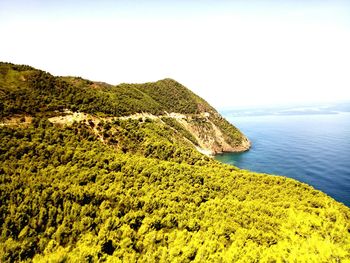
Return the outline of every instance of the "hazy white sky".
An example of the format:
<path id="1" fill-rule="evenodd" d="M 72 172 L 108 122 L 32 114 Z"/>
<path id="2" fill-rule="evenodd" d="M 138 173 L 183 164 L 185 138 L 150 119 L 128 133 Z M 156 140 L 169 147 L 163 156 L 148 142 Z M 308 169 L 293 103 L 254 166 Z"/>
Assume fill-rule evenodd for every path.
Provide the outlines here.
<path id="1" fill-rule="evenodd" d="M 123 82 L 146 82 L 170 77 L 180 82 L 218 108 L 242 106 L 280 104 L 298 102 L 312 102 L 350 99 L 350 1 L 315 1 L 309 0 L 281 1 L 227 1 L 221 0 L 194 1 L 189 0 L 165 1 L 66 1 L 0 0 L 0 60 L 14 63 L 27 64 L 50 72 L 55 75 L 72 75 L 115 84 Z"/>

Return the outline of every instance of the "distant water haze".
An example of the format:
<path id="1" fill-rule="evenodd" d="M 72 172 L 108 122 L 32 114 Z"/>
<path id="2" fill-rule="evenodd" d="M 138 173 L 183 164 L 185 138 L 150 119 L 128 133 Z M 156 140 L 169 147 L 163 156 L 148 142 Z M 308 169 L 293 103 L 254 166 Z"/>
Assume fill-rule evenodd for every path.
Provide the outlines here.
<path id="1" fill-rule="evenodd" d="M 325 102 L 323 103 L 320 102 L 316 103 L 301 104 L 277 105 L 264 106 L 236 107 L 235 108 L 229 107 L 225 108 L 221 108 L 221 112 L 228 116 L 251 116 L 274 115 L 307 115 L 330 114 L 336 114 L 340 112 L 350 112 L 350 100 L 348 101 Z"/>
<path id="2" fill-rule="evenodd" d="M 246 153 L 228 153 L 216 156 L 216 159 L 222 162 L 235 165 L 241 168 L 266 173 L 282 175 L 307 183 L 349 206 L 350 206 L 350 103 L 342 103 L 337 105 L 330 105 L 317 108 L 313 107 L 296 108 L 268 110 L 263 110 L 252 112 L 247 112 L 245 116 L 243 111 L 226 111 L 222 114 L 232 123 L 245 133 L 252 142 L 252 148 Z"/>

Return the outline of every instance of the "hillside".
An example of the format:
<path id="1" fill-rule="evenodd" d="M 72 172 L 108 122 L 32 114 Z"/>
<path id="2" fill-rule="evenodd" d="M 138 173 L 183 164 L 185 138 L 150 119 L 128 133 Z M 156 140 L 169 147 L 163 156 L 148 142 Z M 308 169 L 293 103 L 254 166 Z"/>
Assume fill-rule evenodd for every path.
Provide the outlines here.
<path id="1" fill-rule="evenodd" d="M 192 141 L 193 145 L 203 152 L 213 154 L 226 151 L 244 151 L 249 149 L 250 143 L 246 137 L 235 127 L 222 118 L 219 113 L 201 98 L 179 83 L 171 79 L 166 79 L 151 83 L 137 84 L 122 84 L 115 86 L 99 82 L 94 82 L 75 77 L 55 77 L 48 73 L 28 66 L 0 63 L 0 105 L 1 113 L 0 117 L 4 118 L 15 115 L 46 116 L 55 116 L 66 110 L 87 113 L 104 117 L 117 117 L 128 116 L 141 113 L 147 113 L 155 116 L 173 118 L 167 122 L 175 129 L 179 128 L 191 134 L 197 139 Z"/>
<path id="2" fill-rule="evenodd" d="M 69 77 L 54 77 L 44 72 L 45 81 L 30 82 L 32 75 L 41 72 L 30 67 L 2 63 L 0 82 L 1 109 L 2 119 L 0 129 L 0 209 L 1 213 L 0 262 L 32 261 L 37 262 L 266 262 L 350 262 L 350 209 L 321 192 L 307 185 L 285 177 L 254 173 L 219 163 L 195 150 L 199 144 L 196 129 L 218 123 L 225 127 L 226 123 L 208 104 L 185 88 L 177 88 L 172 79 L 146 84 L 124 84 L 116 86 Z M 155 89 L 167 89 L 167 84 L 179 103 L 173 106 L 171 100 L 162 102 L 163 95 Z M 122 89 L 129 95 L 114 94 Z M 105 105 L 115 105 L 115 109 L 108 109 Z M 69 107 L 69 100 L 77 102 Z M 227 130 L 236 128 L 227 124 Z M 139 104 L 145 111 L 138 110 Z"/>

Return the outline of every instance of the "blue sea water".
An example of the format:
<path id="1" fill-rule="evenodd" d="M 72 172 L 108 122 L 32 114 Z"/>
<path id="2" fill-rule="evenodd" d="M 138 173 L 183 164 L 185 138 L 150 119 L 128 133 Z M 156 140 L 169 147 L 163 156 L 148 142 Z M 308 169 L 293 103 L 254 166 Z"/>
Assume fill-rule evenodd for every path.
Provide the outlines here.
<path id="1" fill-rule="evenodd" d="M 304 182 L 328 194 L 328 195 L 350 207 L 350 112 L 341 112 L 337 114 L 285 115 L 249 116 L 239 116 L 235 117 L 230 114 L 223 114 L 226 118 L 243 132 L 252 141 L 252 147 L 249 151 L 242 153 L 226 153 L 221 155 L 217 155 L 216 159 L 222 162 L 234 165 L 241 168 L 259 172 L 282 175 Z"/>

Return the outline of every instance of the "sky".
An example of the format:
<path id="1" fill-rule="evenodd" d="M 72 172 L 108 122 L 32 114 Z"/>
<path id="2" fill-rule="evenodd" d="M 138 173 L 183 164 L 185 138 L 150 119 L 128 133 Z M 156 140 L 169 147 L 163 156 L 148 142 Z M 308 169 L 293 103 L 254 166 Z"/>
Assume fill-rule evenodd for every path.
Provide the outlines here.
<path id="1" fill-rule="evenodd" d="M 165 78 L 172 78 L 180 82 L 219 109 L 228 108 L 346 100 L 350 100 L 350 1 L 322 0 L 267 1 L 183 0 L 96 1 L 4 0 L 0 0 L 0 61 L 30 65 L 49 72 L 54 75 L 71 75 L 112 84 L 149 82 Z"/>

